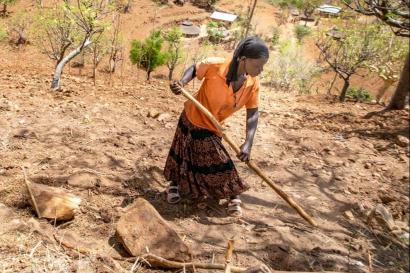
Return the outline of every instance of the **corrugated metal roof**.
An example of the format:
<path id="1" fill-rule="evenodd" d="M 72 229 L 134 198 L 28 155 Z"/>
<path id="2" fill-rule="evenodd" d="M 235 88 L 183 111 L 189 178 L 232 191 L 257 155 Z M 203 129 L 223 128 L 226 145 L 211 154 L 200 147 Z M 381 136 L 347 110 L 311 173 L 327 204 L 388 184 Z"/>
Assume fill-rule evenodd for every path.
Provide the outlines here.
<path id="1" fill-rule="evenodd" d="M 188 35 L 194 35 L 196 36 L 200 34 L 201 30 L 200 28 L 194 25 L 193 24 L 192 22 L 188 21 L 184 21 L 180 26 L 180 28 L 183 34 Z"/>
<path id="2" fill-rule="evenodd" d="M 237 16 L 238 15 L 228 13 L 220 12 L 216 11 L 214 12 L 213 12 L 210 18 L 212 19 L 225 21 L 232 22 L 236 20 Z"/>
<path id="3" fill-rule="evenodd" d="M 325 5 L 321 5 L 317 10 L 321 12 L 336 14 L 340 13 L 342 9 L 342 8 L 335 6 L 324 4 Z"/>

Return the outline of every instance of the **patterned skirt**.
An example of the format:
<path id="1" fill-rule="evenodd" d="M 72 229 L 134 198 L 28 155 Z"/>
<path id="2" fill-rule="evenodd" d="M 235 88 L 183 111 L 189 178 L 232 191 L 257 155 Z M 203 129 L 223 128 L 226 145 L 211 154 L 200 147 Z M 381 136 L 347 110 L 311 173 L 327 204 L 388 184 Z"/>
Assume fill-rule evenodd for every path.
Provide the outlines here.
<path id="1" fill-rule="evenodd" d="M 176 183 L 179 187 L 182 194 L 190 196 L 192 198 L 207 197 L 215 199 L 225 199 L 240 194 L 250 188 L 239 176 L 237 171 L 227 151 L 222 143 L 222 138 L 218 136 L 211 131 L 194 126 L 187 118 L 185 112 L 182 112 L 166 162 L 164 170 L 164 175 L 167 180 Z"/>

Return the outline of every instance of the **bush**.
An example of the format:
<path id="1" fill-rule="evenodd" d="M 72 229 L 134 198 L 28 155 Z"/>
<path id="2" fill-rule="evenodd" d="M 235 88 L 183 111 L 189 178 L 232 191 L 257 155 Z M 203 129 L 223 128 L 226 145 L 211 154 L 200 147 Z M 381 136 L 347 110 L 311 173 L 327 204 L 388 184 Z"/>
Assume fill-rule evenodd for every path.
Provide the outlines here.
<path id="1" fill-rule="evenodd" d="M 0 27 L 0 41 L 2 41 L 7 38 L 8 34 L 7 36 L 7 32 L 5 28 L 1 26 Z"/>
<path id="2" fill-rule="evenodd" d="M 311 29 L 307 26 L 300 25 L 296 25 L 294 28 L 294 30 L 296 37 L 299 42 L 302 42 L 303 38 L 311 34 Z"/>
<path id="3" fill-rule="evenodd" d="M 309 93 L 313 82 L 312 79 L 320 73 L 320 69 L 315 63 L 304 57 L 301 47 L 297 42 L 286 42 L 280 44 L 279 52 L 272 56 L 271 70 L 267 72 L 269 73 L 271 85 L 277 89 L 285 91 L 295 91 L 299 93 Z"/>
<path id="4" fill-rule="evenodd" d="M 354 100 L 360 102 L 370 102 L 374 99 L 372 95 L 366 90 L 360 87 L 361 88 L 351 87 L 353 88 L 349 88 L 346 94 L 346 97 Z"/>
<path id="5" fill-rule="evenodd" d="M 222 23 L 214 22 L 212 21 L 208 23 L 207 28 L 207 33 L 209 37 L 209 40 L 214 43 L 220 43 L 225 36 L 226 29 L 225 28 Z"/>
<path id="6" fill-rule="evenodd" d="M 136 64 L 139 68 L 143 68 L 147 73 L 147 80 L 150 80 L 150 76 L 151 72 L 155 70 L 159 66 L 163 65 L 166 61 L 167 57 L 165 53 L 161 52 L 164 40 L 160 31 L 153 31 L 143 42 L 135 40 L 132 43 L 130 53 L 130 59 L 132 64 Z"/>
<path id="7" fill-rule="evenodd" d="M 280 33 L 280 29 L 277 27 L 273 27 L 272 30 L 272 37 L 270 38 L 270 42 L 271 46 L 275 46 L 279 43 Z"/>

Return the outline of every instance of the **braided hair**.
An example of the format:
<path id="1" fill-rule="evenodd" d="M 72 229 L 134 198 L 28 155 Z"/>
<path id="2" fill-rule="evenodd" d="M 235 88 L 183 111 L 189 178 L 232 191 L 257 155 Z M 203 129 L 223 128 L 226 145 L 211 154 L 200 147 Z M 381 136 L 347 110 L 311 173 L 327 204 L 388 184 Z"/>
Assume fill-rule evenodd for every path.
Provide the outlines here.
<path id="1" fill-rule="evenodd" d="M 237 80 L 237 72 L 239 65 L 239 61 L 241 57 L 256 59 L 263 58 L 269 58 L 269 49 L 261 39 L 257 37 L 248 37 L 242 40 L 241 40 L 234 52 L 233 56 L 226 78 L 226 82 L 228 86 L 233 82 Z"/>

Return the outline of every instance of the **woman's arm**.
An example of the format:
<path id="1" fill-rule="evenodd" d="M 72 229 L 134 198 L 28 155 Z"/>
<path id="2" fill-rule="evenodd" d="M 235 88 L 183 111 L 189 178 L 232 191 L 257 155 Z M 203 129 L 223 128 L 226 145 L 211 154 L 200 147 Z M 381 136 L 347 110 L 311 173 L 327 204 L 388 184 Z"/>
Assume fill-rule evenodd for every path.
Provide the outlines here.
<path id="1" fill-rule="evenodd" d="M 242 161 L 246 162 L 250 160 L 250 155 L 253 143 L 254 136 L 256 132 L 258 122 L 259 114 L 258 108 L 255 108 L 251 109 L 247 109 L 246 120 L 246 137 L 245 142 L 241 145 L 240 150 L 242 151 L 238 154 L 238 158 Z"/>
<path id="2" fill-rule="evenodd" d="M 180 94 L 181 92 L 181 87 L 185 86 L 188 83 L 196 76 L 196 66 L 195 64 L 191 66 L 184 72 L 184 73 L 182 77 L 179 81 L 173 80 L 170 84 L 170 89 L 176 94 Z"/>

